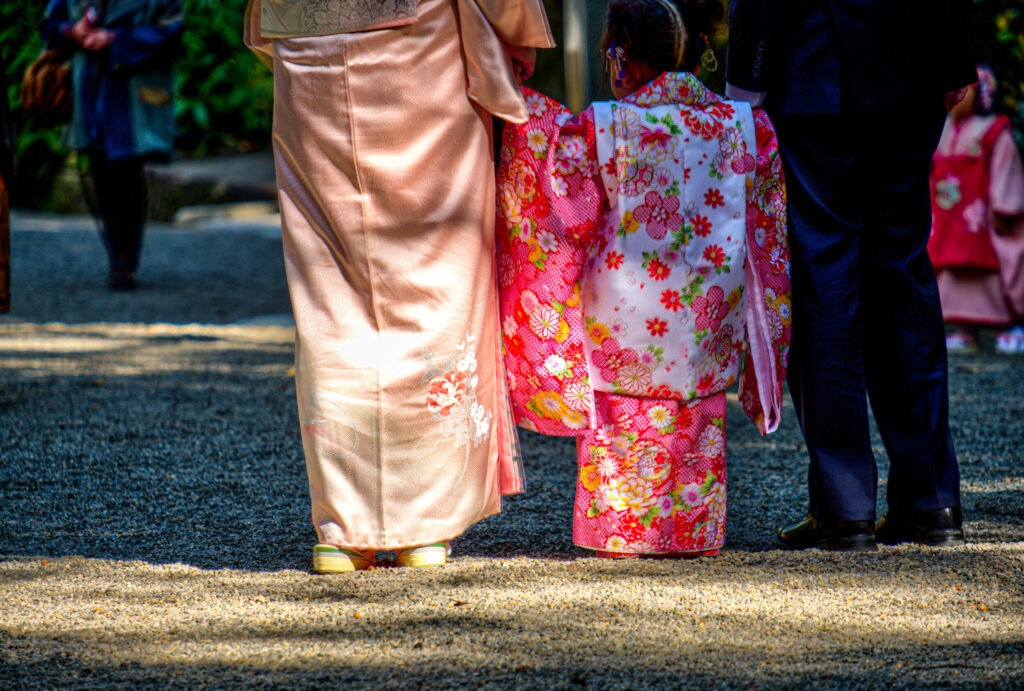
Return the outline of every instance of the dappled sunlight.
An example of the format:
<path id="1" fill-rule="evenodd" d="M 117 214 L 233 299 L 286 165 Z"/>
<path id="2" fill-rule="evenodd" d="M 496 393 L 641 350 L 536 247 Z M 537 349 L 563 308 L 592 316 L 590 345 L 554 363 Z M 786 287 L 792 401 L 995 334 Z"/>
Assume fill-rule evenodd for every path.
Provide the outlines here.
<path id="1" fill-rule="evenodd" d="M 450 681 L 504 672 L 557 674 L 550 661 L 574 659 L 581 674 L 599 670 L 631 674 L 717 674 L 718 679 L 755 684 L 776 677 L 857 680 L 859 654 L 883 655 L 906 682 L 986 680 L 985 662 L 1010 657 L 1024 640 L 1019 585 L 1024 545 L 971 546 L 949 571 L 892 570 L 892 554 L 857 556 L 837 570 L 808 569 L 808 555 L 775 552 L 697 562 L 498 559 L 465 558 L 439 569 L 410 570 L 386 569 L 324 578 L 297 571 L 262 573 L 83 559 L 20 559 L 0 562 L 10 614 L 1 624 L 7 664 L 30 665 L 60 659 L 90 667 L 143 668 L 147 675 L 216 674 L 212 679 L 227 679 L 232 667 L 280 681 L 297 672 L 305 676 L 326 664 L 344 669 L 347 675 L 387 678 L 397 670 L 428 675 L 449 669 Z M 977 646 L 978 668 L 944 664 L 946 658 L 964 646 Z M 917 557 L 941 566 L 943 553 L 903 547 L 899 558 L 910 567 Z M 141 603 L 147 610 L 145 619 L 135 616 Z"/>
<path id="2" fill-rule="evenodd" d="M 282 326 L 91 322 L 86 324 L 0 322 L 0 500 L 0 686 L 15 678 L 47 689 L 54 668 L 91 686 L 231 687 L 240 685 L 390 688 L 511 687 L 532 688 L 753 687 L 1024 686 L 1024 503 L 1024 478 L 1019 431 L 1024 408 L 1018 361 L 997 357 L 953 358 L 950 371 L 953 433 L 961 460 L 967 546 L 941 550 L 905 545 L 862 555 L 774 550 L 774 528 L 806 510 L 806 457 L 794 410 L 787 396 L 779 432 L 762 438 L 729 395 L 729 513 L 726 546 L 720 557 L 691 560 L 603 560 L 573 546 L 570 526 L 576 465 L 573 441 L 521 433 L 528 489 L 455 541 L 456 560 L 442 569 L 384 569 L 326 577 L 308 573 L 313 535 L 291 373 L 295 330 Z M 876 430 L 872 442 L 885 478 L 888 462 Z"/>
<path id="3" fill-rule="evenodd" d="M 279 326 L 237 326 L 101 323 L 78 324 L 48 323 L 44 324 L 15 323 L 0 325 L 0 357 L 6 370 L 16 370 L 23 375 L 54 376 L 124 376 L 180 372 L 240 374 L 288 375 L 294 340 L 294 328 Z"/>

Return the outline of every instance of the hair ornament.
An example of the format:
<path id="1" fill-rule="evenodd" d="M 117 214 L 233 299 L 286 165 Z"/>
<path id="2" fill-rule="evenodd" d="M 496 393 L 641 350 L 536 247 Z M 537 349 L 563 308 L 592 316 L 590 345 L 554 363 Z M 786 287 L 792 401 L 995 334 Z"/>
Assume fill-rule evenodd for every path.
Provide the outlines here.
<path id="1" fill-rule="evenodd" d="M 705 45 L 705 49 L 700 57 L 701 66 L 711 72 L 717 71 L 718 67 L 717 57 L 706 34 L 702 34 L 701 37 Z"/>
<path id="2" fill-rule="evenodd" d="M 675 63 L 674 68 L 678 69 L 684 60 L 684 54 L 687 38 L 687 34 L 683 20 L 678 8 L 671 0 L 652 0 L 657 4 L 661 5 L 668 13 L 673 26 L 673 32 L 675 47 Z"/>
<path id="3" fill-rule="evenodd" d="M 612 41 L 605 53 L 605 60 L 610 72 L 614 73 L 615 84 L 618 88 L 622 86 L 626 76 L 625 71 L 625 66 L 629 61 L 628 55 L 623 48 Z"/>
<path id="4" fill-rule="evenodd" d="M 994 73 L 988 65 L 982 63 L 976 66 L 978 80 L 976 102 L 976 111 L 981 114 L 987 114 L 993 112 L 995 105 L 995 98 L 997 87 L 997 82 Z"/>

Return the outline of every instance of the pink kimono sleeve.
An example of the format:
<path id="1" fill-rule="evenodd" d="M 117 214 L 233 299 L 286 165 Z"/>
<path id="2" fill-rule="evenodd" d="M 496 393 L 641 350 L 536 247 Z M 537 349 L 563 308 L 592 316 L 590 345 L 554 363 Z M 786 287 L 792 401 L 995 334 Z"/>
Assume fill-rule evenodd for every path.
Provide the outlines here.
<path id="1" fill-rule="evenodd" d="M 1024 319 L 1024 168 L 1012 134 L 1012 130 L 1008 122 L 993 144 L 990 162 L 990 201 L 993 212 L 1006 216 L 1007 226 L 1003 232 L 994 232 L 989 236 L 999 264 L 999 270 L 1006 299 L 1016 319 Z"/>
<path id="2" fill-rule="evenodd" d="M 786 367 L 791 336 L 790 291 L 790 273 L 786 213 L 786 196 L 783 172 L 774 128 L 764 110 L 754 109 L 757 146 L 755 179 L 747 194 L 747 255 L 745 266 L 747 285 L 747 350 L 740 376 L 739 387 L 741 405 L 763 434 L 774 431 L 779 424 Z"/>
<path id="3" fill-rule="evenodd" d="M 496 234 L 504 356 L 516 424 L 549 435 L 573 436 L 590 427 L 593 415 L 593 397 L 583 345 L 585 332 L 580 303 L 579 281 L 605 200 L 596 164 L 596 143 L 591 110 L 574 117 L 558 103 L 531 90 L 524 89 L 530 119 L 520 125 L 506 124 L 497 181 L 498 211 Z"/>
<path id="4" fill-rule="evenodd" d="M 1024 214 L 1024 167 L 1013 136 L 1013 129 L 1005 115 L 1000 117 L 1006 121 L 993 144 L 990 160 L 989 179 L 989 194 L 991 207 L 997 213 L 1011 217 Z"/>

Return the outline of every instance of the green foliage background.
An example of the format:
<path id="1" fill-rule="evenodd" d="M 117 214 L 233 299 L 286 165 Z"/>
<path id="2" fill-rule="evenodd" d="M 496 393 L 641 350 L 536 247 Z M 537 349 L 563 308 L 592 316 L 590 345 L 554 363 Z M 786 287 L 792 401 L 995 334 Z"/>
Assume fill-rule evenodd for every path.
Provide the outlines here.
<path id="1" fill-rule="evenodd" d="M 176 119 L 179 129 L 178 146 L 184 155 L 195 156 L 227 150 L 245 150 L 268 147 L 270 137 L 273 85 L 271 72 L 261 65 L 242 42 L 242 28 L 246 0 L 185 0 L 186 22 L 182 55 L 177 64 L 178 94 Z"/>
<path id="2" fill-rule="evenodd" d="M 215 153 L 261 149 L 269 147 L 272 103 L 272 76 L 243 46 L 241 34 L 245 0 L 185 0 L 186 26 L 181 55 L 176 64 L 179 97 L 176 103 L 179 155 L 200 156 Z M 18 152 L 20 186 L 16 191 L 16 202 L 31 205 L 44 202 L 54 175 L 65 165 L 68 153 L 62 146 L 62 128 L 39 128 L 17 106 L 17 93 L 23 71 L 42 49 L 37 30 L 45 3 L 40 0 L 3 0 L 0 4 L 0 46 L 6 58 L 6 75 Z M 1013 117 L 1019 143 L 1024 149 L 1024 11 L 1019 0 L 975 0 L 974 31 L 964 40 L 971 40 L 978 58 L 991 64 L 1002 86 L 999 109 Z M 561 50 L 543 51 L 531 85 L 557 98 L 565 98 Z M 545 0 L 556 39 L 561 42 L 561 0 Z M 725 65 L 725 34 L 713 38 L 720 65 Z M 709 76 L 712 88 L 720 91 L 725 69 Z M 608 94 L 595 87 L 597 98 L 608 98 Z M 591 39 L 595 41 L 601 27 L 593 27 Z M 603 2 L 593 2 L 592 7 L 598 13 Z M 600 64 L 598 55 L 592 68 Z"/>
<path id="3" fill-rule="evenodd" d="M 0 45 L 5 61 L 5 79 L 7 86 L 7 96 L 11 105 L 12 128 L 16 143 L 16 155 L 18 170 L 18 184 L 12 191 L 13 203 L 35 205 L 48 199 L 48 185 L 64 163 L 61 128 L 40 128 L 31 123 L 18 106 L 18 94 L 22 75 L 26 67 L 37 57 L 41 50 L 41 42 L 38 35 L 39 22 L 44 3 L 32 0 L 3 0 L 0 4 Z"/>
<path id="4" fill-rule="evenodd" d="M 996 107 L 997 111 L 1010 115 L 1014 125 L 1018 146 L 1024 153 L 1024 6 L 1020 0 L 975 0 L 974 26 L 972 47 L 979 61 L 988 62 L 997 78 L 999 92 Z"/>
<path id="5" fill-rule="evenodd" d="M 185 0 L 186 24 L 181 53 L 175 67 L 178 85 L 176 105 L 177 143 L 180 155 L 189 156 L 264 148 L 269 145 L 272 99 L 272 76 L 242 44 L 242 20 L 247 0 Z M 28 205 L 44 204 L 54 175 L 65 165 L 68 153 L 63 146 L 62 127 L 42 128 L 28 119 L 18 106 L 18 90 L 23 72 L 42 49 L 39 26 L 45 3 L 38 0 L 4 0 L 0 5 L 0 43 L 6 62 L 6 77 L 17 148 L 19 179 L 15 194 L 17 203 Z"/>

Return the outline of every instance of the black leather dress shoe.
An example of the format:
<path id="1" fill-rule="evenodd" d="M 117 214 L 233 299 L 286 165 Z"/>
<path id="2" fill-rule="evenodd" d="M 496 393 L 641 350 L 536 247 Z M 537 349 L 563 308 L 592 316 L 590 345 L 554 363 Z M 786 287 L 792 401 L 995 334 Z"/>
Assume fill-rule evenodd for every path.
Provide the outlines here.
<path id="1" fill-rule="evenodd" d="M 864 551 L 877 549 L 872 521 L 821 521 L 809 515 L 801 521 L 786 526 L 779 530 L 777 544 L 784 549 L 798 549 L 817 548 L 836 551 Z"/>
<path id="2" fill-rule="evenodd" d="M 122 291 L 132 290 L 138 286 L 131 271 L 114 269 L 109 272 L 107 280 L 107 286 L 112 289 Z"/>
<path id="3" fill-rule="evenodd" d="M 907 542 L 914 542 L 931 546 L 945 546 L 964 545 L 965 539 L 962 524 L 962 516 L 960 507 L 948 507 L 934 510 L 895 513 L 890 510 L 878 523 L 875 530 L 878 542 L 889 545 Z"/>

